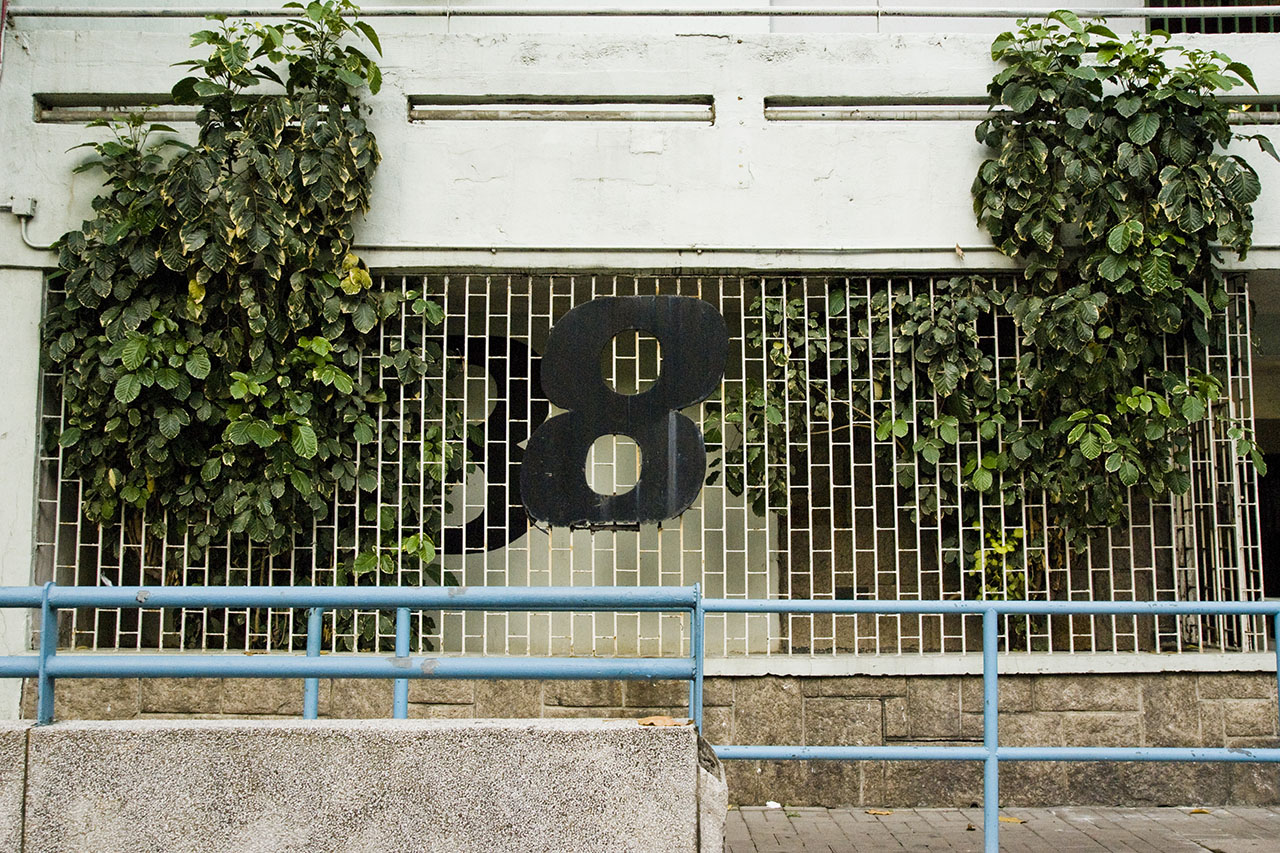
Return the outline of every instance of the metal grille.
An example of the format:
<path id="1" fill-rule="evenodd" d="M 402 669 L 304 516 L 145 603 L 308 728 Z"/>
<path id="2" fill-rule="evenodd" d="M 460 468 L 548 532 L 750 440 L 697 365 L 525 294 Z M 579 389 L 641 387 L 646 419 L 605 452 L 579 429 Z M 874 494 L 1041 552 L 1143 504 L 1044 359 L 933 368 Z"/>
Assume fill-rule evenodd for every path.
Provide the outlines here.
<path id="1" fill-rule="evenodd" d="M 886 304 L 933 293 L 941 280 L 923 276 L 799 275 L 469 274 L 382 277 L 383 288 L 420 292 L 443 308 L 443 321 L 432 328 L 408 311 L 379 328 L 380 348 L 360 368 L 380 375 L 390 401 L 365 465 L 381 485 L 373 491 L 339 495 L 330 517 L 299 534 L 294 553 L 274 558 L 234 536 L 200 554 L 185 541 L 151 538 L 142 516 L 101 528 L 86 523 L 79 509 L 79 482 L 64 476 L 56 442 L 46 440 L 40 462 L 38 578 L 83 585 L 339 583 L 358 553 L 386 556 L 360 583 L 421 584 L 428 575 L 397 551 L 403 504 L 430 494 L 416 484 L 426 437 L 452 412 L 463 414 L 471 427 L 451 448 L 474 463 L 439 498 L 440 529 L 424 531 L 443 546 L 443 582 L 471 585 L 594 586 L 702 583 L 706 597 L 896 599 L 1024 597 L 1041 600 L 1252 600 L 1262 598 L 1255 480 L 1217 417 L 1250 421 L 1249 333 L 1244 282 L 1232 281 L 1218 348 L 1168 352 L 1167 370 L 1205 369 L 1222 378 L 1227 392 L 1193 439 L 1192 491 L 1173 500 L 1134 500 L 1128 525 L 1095 532 L 1086 551 L 1071 554 L 1048 526 L 1046 507 L 1032 499 L 1011 506 L 933 474 L 883 424 L 939 417 L 938 398 L 916 382 Z M 523 513 L 518 493 L 520 449 L 531 431 L 556 409 L 540 396 L 537 362 L 553 323 L 577 305 L 602 295 L 680 294 L 707 300 L 722 313 L 730 333 L 728 365 L 720 391 L 685 412 L 709 432 L 709 481 L 693 506 L 677 519 L 632 530 L 537 529 Z M 662 655 L 687 654 L 687 618 L 650 614 L 445 612 L 417 615 L 413 646 L 447 653 Z M 710 614 L 706 621 L 707 654 L 826 656 L 974 651 L 982 645 L 979 619 L 975 616 Z M 77 647 L 302 650 L 305 613 L 262 610 L 127 611 L 83 608 L 63 615 L 63 643 Z M 1044 652 L 1256 650 L 1267 645 L 1260 617 L 1003 616 L 1003 648 Z M 624 394 L 646 388 L 663 368 L 656 339 L 624 332 L 601 355 L 605 379 Z M 391 648 L 395 632 L 389 613 L 327 613 L 325 646 L 332 651 Z M 599 439 L 588 460 L 588 481 L 601 493 L 624 490 L 637 476 L 640 459 L 628 439 Z M 385 360 L 407 345 L 446 349 L 449 371 L 401 386 Z M 1023 354 L 1009 316 L 978 317 L 978 342 L 1001 374 Z M 45 376 L 42 411 L 47 438 L 60 424 L 59 376 Z M 938 467 L 956 470 L 982 448 L 979 439 L 944 449 Z M 750 406 L 763 413 L 765 429 L 742 429 Z M 800 384 L 776 379 L 779 364 L 794 370 Z M 999 560 L 998 591 L 983 573 Z M 428 394 L 442 395 L 443 407 L 422 404 Z M 816 391 L 797 400 L 797 387 Z"/>
<path id="2" fill-rule="evenodd" d="M 1213 4 L 1222 7 L 1240 6 L 1242 15 L 1217 17 L 1191 16 L 1152 17 L 1149 21 L 1150 30 L 1162 30 L 1171 34 L 1192 33 L 1216 34 L 1251 33 L 1271 33 L 1280 32 L 1280 19 L 1272 15 L 1248 15 L 1248 7 L 1269 5 L 1269 0 L 1222 0 Z M 1148 0 L 1147 7 L 1151 9 L 1175 9 L 1206 5 L 1196 0 Z"/>

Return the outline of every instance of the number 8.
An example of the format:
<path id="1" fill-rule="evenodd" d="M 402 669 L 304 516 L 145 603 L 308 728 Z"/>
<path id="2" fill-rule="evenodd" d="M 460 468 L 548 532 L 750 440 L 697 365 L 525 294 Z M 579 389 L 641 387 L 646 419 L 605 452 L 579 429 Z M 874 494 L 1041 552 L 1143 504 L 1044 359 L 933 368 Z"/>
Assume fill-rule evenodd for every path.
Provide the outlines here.
<path id="1" fill-rule="evenodd" d="M 571 310 L 553 326 L 541 367 L 541 383 L 548 400 L 569 411 L 546 420 L 530 437 L 521 467 L 520 483 L 525 509 L 533 520 L 554 525 L 577 527 L 633 526 L 678 517 L 697 499 L 705 475 L 706 453 L 701 428 L 678 410 L 705 400 L 721 382 L 728 348 L 727 331 L 722 317 L 710 304 L 696 298 L 671 296 L 600 297 Z M 601 352 L 617 334 L 629 330 L 644 331 L 659 339 L 661 358 L 659 377 L 652 387 L 634 396 L 621 395 L 606 385 L 598 366 Z M 628 436 L 639 446 L 642 461 L 640 475 L 634 489 L 618 495 L 600 495 L 589 487 L 584 470 L 588 451 L 599 437 L 612 434 Z"/>

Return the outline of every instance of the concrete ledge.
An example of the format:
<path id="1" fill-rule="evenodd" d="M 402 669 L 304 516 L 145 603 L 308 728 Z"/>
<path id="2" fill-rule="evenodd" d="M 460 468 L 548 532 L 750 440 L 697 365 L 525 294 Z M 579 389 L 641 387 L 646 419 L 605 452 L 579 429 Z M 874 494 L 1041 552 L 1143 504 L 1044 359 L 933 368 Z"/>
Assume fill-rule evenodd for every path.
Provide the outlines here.
<path id="1" fill-rule="evenodd" d="M 700 768 L 697 732 L 687 727 L 651 728 L 620 720 L 145 721 L 71 722 L 29 729 L 25 851 L 389 851 L 698 851 L 700 793 L 716 804 L 701 824 L 708 850 L 721 850 L 724 816 L 724 782 Z"/>

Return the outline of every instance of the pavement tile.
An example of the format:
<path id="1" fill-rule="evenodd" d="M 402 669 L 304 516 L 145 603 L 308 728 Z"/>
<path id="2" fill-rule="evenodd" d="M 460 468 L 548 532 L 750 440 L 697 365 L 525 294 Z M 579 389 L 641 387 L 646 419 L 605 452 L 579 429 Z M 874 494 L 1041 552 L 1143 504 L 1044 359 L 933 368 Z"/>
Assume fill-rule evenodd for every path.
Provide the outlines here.
<path id="1" fill-rule="evenodd" d="M 1205 853 L 1206 849 L 1226 853 L 1272 853 L 1280 848 L 1280 808 L 1242 807 L 1213 807 L 1205 814 L 1192 814 L 1190 808 L 1109 808 L 1063 807 L 1002 809 L 1001 815 L 1023 819 L 1022 824 L 1002 823 L 1000 827 L 1001 853 Z M 982 809 L 884 809 L 891 815 L 869 815 L 866 808 L 785 808 L 743 807 L 730 812 L 726 828 L 726 853 L 859 853 L 863 851 L 924 851 L 928 853 L 977 853 L 982 850 Z"/>

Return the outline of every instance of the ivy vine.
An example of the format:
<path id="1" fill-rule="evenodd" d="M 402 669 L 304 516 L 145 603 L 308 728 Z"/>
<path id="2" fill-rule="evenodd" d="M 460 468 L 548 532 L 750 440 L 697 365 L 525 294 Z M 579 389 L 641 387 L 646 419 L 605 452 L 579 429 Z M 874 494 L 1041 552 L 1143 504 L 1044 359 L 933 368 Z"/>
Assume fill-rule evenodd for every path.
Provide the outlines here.
<path id="1" fill-rule="evenodd" d="M 1001 34 L 992 45 L 992 58 L 1006 65 L 988 87 L 993 104 L 1002 106 L 977 128 L 977 138 L 991 150 L 973 185 L 975 214 L 1001 251 L 1025 263 L 1021 281 L 999 296 L 1036 360 L 1022 367 L 1009 390 L 1031 425 L 1001 431 L 1011 454 L 995 467 L 998 474 L 1015 465 L 1029 487 L 1043 490 L 1064 525 L 1082 534 L 1091 525 L 1114 525 L 1126 516 L 1130 488 L 1149 498 L 1189 489 L 1189 427 L 1202 419 L 1222 393 L 1222 379 L 1192 363 L 1184 373 L 1167 369 L 1165 356 L 1192 352 L 1195 345 L 1221 348 L 1224 325 L 1215 312 L 1227 306 L 1219 252 L 1247 253 L 1252 233 L 1251 205 L 1261 192 L 1257 173 L 1243 157 L 1224 151 L 1234 139 L 1254 139 L 1273 158 L 1277 153 L 1266 136 L 1237 137 L 1229 124 L 1229 106 L 1214 94 L 1254 82 L 1249 68 L 1220 53 L 1170 45 L 1167 34 L 1153 32 L 1123 41 L 1099 22 L 1087 24 L 1061 10 L 1042 22 L 1022 21 L 1017 32 Z M 1239 453 L 1264 471 L 1261 453 L 1241 423 L 1226 425 Z"/>
<path id="2" fill-rule="evenodd" d="M 1158 32 L 1122 40 L 1100 22 L 1084 23 L 1067 11 L 996 37 L 991 56 L 1005 65 L 989 86 L 993 109 L 976 134 L 989 151 L 973 185 L 975 215 L 1001 251 L 1022 263 L 1020 274 L 941 279 L 921 291 L 898 279 L 862 295 L 837 286 L 818 301 L 797 281 L 766 282 L 744 316 L 748 353 L 764 367 L 707 410 L 707 441 L 717 463 L 708 480 L 724 477 L 731 493 L 748 493 L 755 512 L 788 512 L 794 487 L 804 488 L 810 430 L 864 429 L 885 473 L 917 518 L 942 519 L 948 559 L 962 559 L 967 596 L 1020 598 L 1045 585 L 1045 564 L 1023 549 L 1044 547 L 1047 538 L 1083 550 L 1093 530 L 1125 522 L 1133 500 L 1188 491 L 1191 429 L 1212 414 L 1224 418 L 1223 383 L 1195 353 L 1225 347 L 1227 293 L 1219 264 L 1221 250 L 1243 255 L 1249 247 L 1259 177 L 1245 159 L 1224 149 L 1236 139 L 1250 139 L 1276 157 L 1267 137 L 1234 135 L 1227 106 L 1214 93 L 1254 83 L 1249 69 L 1218 52 L 1176 47 Z M 1243 422 L 1223 424 L 1237 451 L 1265 473 L 1261 454 Z M 940 507 L 936 484 L 985 496 Z M 960 549 L 958 530 L 981 525 L 990 532 L 974 548 Z M 997 357 L 995 340 L 1020 341 L 1021 358 Z M 1032 503 L 1045 506 L 1047 528 L 1020 510 Z"/>
<path id="3" fill-rule="evenodd" d="M 106 189 L 93 203 L 95 217 L 60 239 L 58 280 L 65 297 L 48 305 L 43 331 L 46 367 L 61 372 L 65 423 L 57 439 L 68 474 L 82 479 L 82 507 L 90 520 L 104 524 L 145 509 L 153 538 L 176 532 L 198 549 L 232 533 L 282 554 L 312 522 L 333 512 L 335 495 L 379 487 L 379 467 L 372 460 L 379 406 L 389 405 L 378 374 L 401 384 L 444 373 L 442 348 L 410 340 L 402 350 L 379 354 L 377 324 L 399 310 L 422 315 L 422 334 L 442 323 L 443 311 L 419 292 L 381 292 L 352 248 L 355 219 L 368 208 L 371 181 L 380 157 L 360 96 L 379 89 L 381 78 L 376 62 L 357 45 L 364 42 L 380 53 L 377 35 L 348 0 L 286 4 L 297 15 L 276 26 L 215 18 L 215 27 L 195 33 L 191 44 L 208 48 L 208 56 L 183 63 L 191 73 L 172 88 L 175 103 L 199 106 L 195 144 L 180 142 L 172 128 L 133 117 L 104 142 L 85 143 L 97 156 L 79 169 L 101 169 Z M 448 453 L 439 427 L 420 437 L 423 470 L 405 481 L 419 492 L 395 518 L 389 548 L 427 565 L 435 556 L 443 484 L 464 462 Z M 369 550 L 338 571 L 340 582 L 384 567 L 389 554 Z M 440 400 L 424 401 L 429 418 L 443 424 Z M 460 435 L 465 425 L 456 414 L 449 429 Z M 386 527 L 373 506 L 369 523 Z"/>

